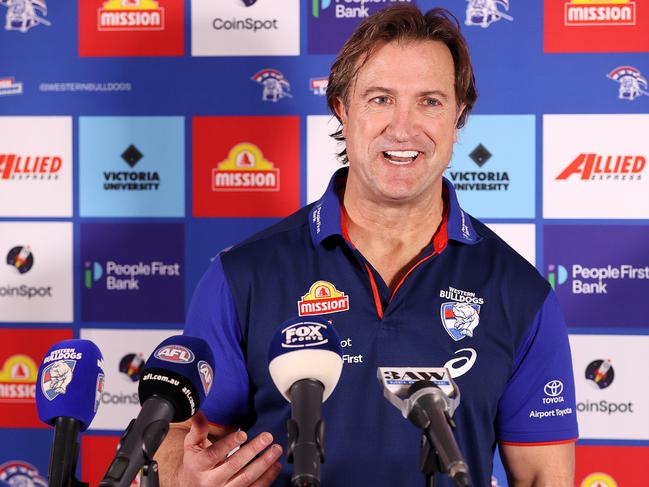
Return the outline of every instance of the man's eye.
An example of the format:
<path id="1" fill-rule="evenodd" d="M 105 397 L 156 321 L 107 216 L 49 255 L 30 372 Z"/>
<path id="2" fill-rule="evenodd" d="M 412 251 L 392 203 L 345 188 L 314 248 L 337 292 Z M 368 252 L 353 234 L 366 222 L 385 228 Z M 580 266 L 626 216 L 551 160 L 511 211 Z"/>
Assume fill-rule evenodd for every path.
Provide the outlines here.
<path id="1" fill-rule="evenodd" d="M 438 100 L 434 98 L 427 98 L 424 100 L 424 104 L 427 106 L 439 106 L 440 104 L 439 100 Z"/>
<path id="2" fill-rule="evenodd" d="M 381 105 L 384 104 L 388 103 L 389 99 L 387 96 L 378 96 L 371 99 L 372 103 Z"/>

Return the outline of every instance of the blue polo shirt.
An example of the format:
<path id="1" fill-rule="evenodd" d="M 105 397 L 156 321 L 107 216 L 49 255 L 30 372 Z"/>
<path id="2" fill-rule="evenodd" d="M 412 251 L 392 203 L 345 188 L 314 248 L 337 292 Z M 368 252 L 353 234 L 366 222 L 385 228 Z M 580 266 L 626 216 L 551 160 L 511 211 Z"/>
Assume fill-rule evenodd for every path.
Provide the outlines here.
<path id="1" fill-rule="evenodd" d="M 215 355 L 214 385 L 202 409 L 211 423 L 247 429 L 252 436 L 267 430 L 286 448 L 286 424 L 291 408 L 274 385 L 268 371 L 267 354 L 272 339 L 281 324 L 290 317 L 320 315 L 333 323 L 342 340 L 344 365 L 340 381 L 324 406 L 326 460 L 321 469 L 322 485 L 412 486 L 424 483 L 419 464 L 421 432 L 384 398 L 376 376 L 378 367 L 448 367 L 461 390 L 461 402 L 455 414 L 456 437 L 469 466 L 475 486 L 489 486 L 495 442 L 515 444 L 543 444 L 573 441 L 578 434 L 570 352 L 566 328 L 555 296 L 546 280 L 525 260 L 485 226 L 461 209 L 450 181 L 444 180 L 445 214 L 432 241 L 393 293 L 348 238 L 336 188 L 346 180 L 346 167 L 335 174 L 321 199 L 220 255 L 215 260 L 195 290 L 184 334 L 203 337 L 211 346 Z M 292 466 L 287 464 L 275 485 L 288 485 Z M 451 485 L 445 476 L 438 476 L 438 486 Z"/>

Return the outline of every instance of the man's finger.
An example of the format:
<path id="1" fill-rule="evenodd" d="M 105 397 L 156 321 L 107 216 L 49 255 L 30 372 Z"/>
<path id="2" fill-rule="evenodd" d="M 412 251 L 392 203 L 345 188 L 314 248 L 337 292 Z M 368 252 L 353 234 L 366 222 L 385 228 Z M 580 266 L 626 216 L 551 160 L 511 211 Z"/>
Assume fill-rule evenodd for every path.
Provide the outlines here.
<path id="1" fill-rule="evenodd" d="M 241 448 L 213 470 L 210 475 L 209 483 L 225 483 L 237 475 L 262 451 L 272 443 L 273 438 L 270 433 L 262 433 Z M 270 461 L 257 475 L 257 477 L 251 479 L 249 483 L 244 485 L 248 485 L 257 478 L 279 457 L 274 449 L 276 456 L 271 463 Z M 216 449 L 215 447 L 222 442 L 217 442 L 209 450 Z M 280 455 L 282 448 L 278 446 Z M 257 459 L 258 462 L 263 459 Z"/>
<path id="2" fill-rule="evenodd" d="M 199 466 L 200 469 L 205 470 L 209 470 L 224 462 L 231 451 L 238 447 L 246 441 L 247 437 L 246 433 L 240 431 L 236 431 L 229 434 L 217 441 L 201 452 L 201 460 Z M 228 477 L 222 480 L 223 483 Z"/>
<path id="3" fill-rule="evenodd" d="M 205 444 L 207 440 L 209 428 L 207 420 L 203 414 L 200 411 L 193 416 L 190 430 L 184 440 L 184 449 L 201 450 L 210 446 Z"/>
<path id="4" fill-rule="evenodd" d="M 261 456 L 250 463 L 226 484 L 227 487 L 248 487 L 254 484 L 270 471 L 274 471 L 274 465 L 280 457 L 282 450 L 279 445 L 271 445 Z"/>
<path id="5" fill-rule="evenodd" d="M 276 479 L 281 472 L 282 466 L 279 462 L 275 462 L 260 478 L 249 486 L 251 487 L 267 487 L 271 485 Z"/>

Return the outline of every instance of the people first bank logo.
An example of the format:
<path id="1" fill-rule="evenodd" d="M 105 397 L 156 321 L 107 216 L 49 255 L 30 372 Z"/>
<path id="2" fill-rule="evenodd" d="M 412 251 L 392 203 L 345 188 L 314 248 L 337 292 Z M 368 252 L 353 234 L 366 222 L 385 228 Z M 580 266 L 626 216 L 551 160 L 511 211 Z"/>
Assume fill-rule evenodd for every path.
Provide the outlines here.
<path id="1" fill-rule="evenodd" d="M 336 54 L 350 36 L 359 23 L 373 14 L 392 5 L 414 3 L 410 0 L 362 0 L 309 0 L 310 8 L 307 25 L 308 37 L 308 54 Z"/>
<path id="2" fill-rule="evenodd" d="M 133 321 L 156 322 L 182 322 L 184 318 L 184 239 L 182 225 L 133 224 L 121 225 L 85 224 L 81 228 L 82 283 L 81 292 L 81 313 L 83 321 Z"/>
<path id="3" fill-rule="evenodd" d="M 79 52 L 81 56 L 175 56 L 182 55 L 184 51 L 184 8 L 182 0 L 79 0 Z"/>

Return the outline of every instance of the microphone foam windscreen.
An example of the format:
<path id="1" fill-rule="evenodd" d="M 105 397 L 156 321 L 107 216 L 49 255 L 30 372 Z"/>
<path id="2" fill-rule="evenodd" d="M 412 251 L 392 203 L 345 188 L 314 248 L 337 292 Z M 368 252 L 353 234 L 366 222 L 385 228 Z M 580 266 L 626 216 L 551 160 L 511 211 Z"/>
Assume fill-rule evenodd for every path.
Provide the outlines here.
<path id="1" fill-rule="evenodd" d="M 173 404 L 175 411 L 173 421 L 178 422 L 187 420 L 197 412 L 211 388 L 213 381 L 214 358 L 210 347 L 203 339 L 189 336 L 177 335 L 168 338 L 158 345 L 147 361 L 142 372 L 138 388 L 140 403 L 155 395 L 165 398 Z"/>
<path id="2" fill-rule="evenodd" d="M 100 397 L 104 387 L 103 357 L 98 347 L 92 341 L 81 339 L 71 339 L 62 341 L 54 345 L 48 350 L 38 371 L 36 401 L 39 418 L 46 424 L 53 425 L 57 417 L 72 417 L 81 423 L 80 431 L 85 431 L 93 420 L 100 402 Z"/>
<path id="3" fill-rule="evenodd" d="M 294 383 L 303 379 L 314 379 L 320 381 L 324 386 L 323 401 L 327 399 L 336 386 L 342 371 L 342 350 L 339 337 L 332 324 L 319 316 L 305 318 L 293 318 L 283 323 L 273 339 L 269 351 L 269 372 L 275 384 L 284 397 L 290 402 L 289 389 Z"/>

